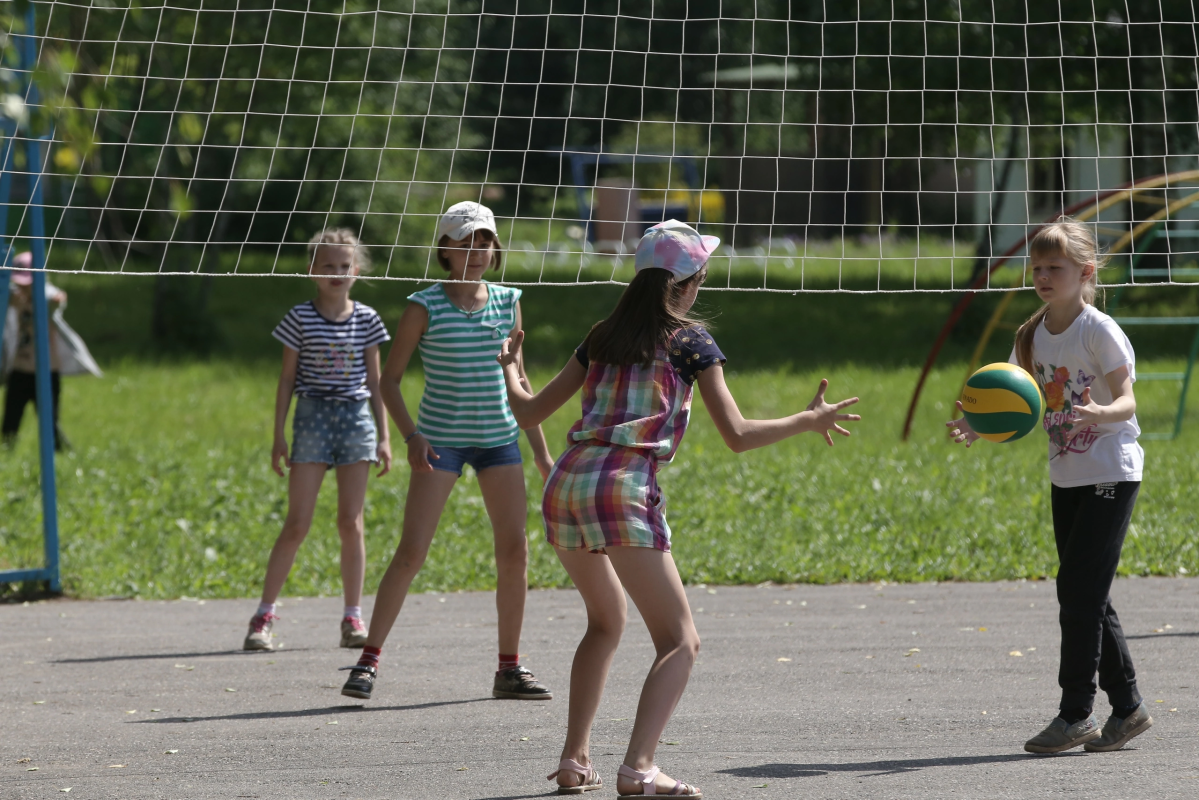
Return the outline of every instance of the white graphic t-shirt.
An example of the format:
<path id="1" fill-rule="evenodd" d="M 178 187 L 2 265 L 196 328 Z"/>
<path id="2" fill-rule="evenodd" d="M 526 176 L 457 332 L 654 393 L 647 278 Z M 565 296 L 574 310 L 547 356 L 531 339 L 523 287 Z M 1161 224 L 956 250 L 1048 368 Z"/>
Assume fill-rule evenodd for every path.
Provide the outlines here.
<path id="1" fill-rule="evenodd" d="M 1087 306 L 1064 332 L 1051 335 L 1042 322 L 1035 331 L 1033 342 L 1034 377 L 1042 386 L 1047 403 L 1043 426 L 1049 436 L 1049 462 L 1051 483 L 1064 488 L 1117 481 L 1141 481 L 1144 453 L 1137 441 L 1140 431 L 1135 415 L 1127 421 L 1088 426 L 1068 442 L 1066 438 L 1074 405 L 1081 403 L 1083 390 L 1089 386 L 1092 400 L 1099 405 L 1111 404 L 1113 396 L 1104 376 L 1123 366 L 1128 366 L 1131 379 L 1135 382 L 1135 355 L 1131 344 L 1117 322 L 1091 305 Z M 1009 363 L 1017 363 L 1014 349 Z"/>

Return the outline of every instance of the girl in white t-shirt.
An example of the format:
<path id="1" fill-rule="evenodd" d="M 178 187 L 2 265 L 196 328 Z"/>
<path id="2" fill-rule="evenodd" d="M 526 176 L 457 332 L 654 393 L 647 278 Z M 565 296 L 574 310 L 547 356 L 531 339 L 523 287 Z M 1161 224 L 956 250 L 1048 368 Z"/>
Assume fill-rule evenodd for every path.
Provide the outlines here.
<path id="1" fill-rule="evenodd" d="M 1065 216 L 1041 229 L 1028 244 L 1034 287 L 1045 304 L 1019 328 L 1011 359 L 1033 375 L 1043 387 L 1047 405 L 1043 426 L 1048 433 L 1053 525 L 1060 565 L 1056 583 L 1062 639 L 1059 681 L 1062 691 L 1059 715 L 1042 732 L 1024 744 L 1027 752 L 1057 753 L 1083 744 L 1088 751 L 1115 751 L 1153 724 L 1137 687 L 1135 672 L 1122 629 L 1109 595 L 1140 484 L 1144 454 L 1136 439 L 1140 432 L 1135 416 L 1135 357 L 1131 344 L 1115 320 L 1092 306 L 1097 290 L 1097 272 L 1104 260 L 1088 227 Z M 1092 710 L 1096 692 L 1096 675 L 1112 706 L 1112 714 L 1101 730 Z M 964 418 L 948 422 L 956 441 L 969 445 L 978 438 Z"/>

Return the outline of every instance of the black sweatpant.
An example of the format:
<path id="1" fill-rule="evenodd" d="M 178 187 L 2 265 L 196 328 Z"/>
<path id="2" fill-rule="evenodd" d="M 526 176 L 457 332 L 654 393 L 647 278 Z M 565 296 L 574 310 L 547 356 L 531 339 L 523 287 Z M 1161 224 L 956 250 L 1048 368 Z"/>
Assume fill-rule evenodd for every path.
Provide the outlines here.
<path id="1" fill-rule="evenodd" d="M 1062 639 L 1059 681 L 1062 691 L 1061 708 L 1092 710 L 1096 694 L 1096 679 L 1113 706 L 1132 706 L 1141 702 L 1133 665 L 1119 620 L 1110 600 L 1110 591 L 1139 488 L 1140 482 L 1117 482 L 1066 488 L 1052 486 L 1052 511 L 1055 537 L 1060 566 L 1056 583 Z"/>
<path id="2" fill-rule="evenodd" d="M 13 370 L 8 377 L 6 384 L 3 420 L 0 424 L 0 435 L 5 443 L 11 443 L 15 440 L 27 404 L 32 403 L 36 406 L 36 377 L 34 373 Z M 59 427 L 59 400 L 61 383 L 59 373 L 51 372 L 51 390 L 55 443 L 55 450 L 60 450 L 66 441 Z"/>

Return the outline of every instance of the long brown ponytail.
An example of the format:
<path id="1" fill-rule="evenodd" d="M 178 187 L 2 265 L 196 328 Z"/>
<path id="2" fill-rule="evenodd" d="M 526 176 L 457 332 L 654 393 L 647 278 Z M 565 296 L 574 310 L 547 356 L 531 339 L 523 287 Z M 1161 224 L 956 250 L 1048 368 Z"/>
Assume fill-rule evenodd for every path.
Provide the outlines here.
<path id="1" fill-rule="evenodd" d="M 1098 290 L 1098 271 L 1107 263 L 1107 257 L 1100 252 L 1094 235 L 1085 224 L 1071 217 L 1064 216 L 1040 229 L 1029 242 L 1028 251 L 1030 256 L 1064 256 L 1077 265 L 1093 264 L 1094 268 L 1082 289 L 1083 301 L 1093 306 Z M 1018 364 L 1029 373 L 1034 373 L 1032 351 L 1035 332 L 1049 311 L 1049 305 L 1045 303 L 1018 328 L 1015 339 L 1015 350 Z"/>
<path id="2" fill-rule="evenodd" d="M 705 266 L 698 273 L 678 282 L 668 270 L 659 268 L 648 268 L 638 272 L 624 291 L 610 316 L 595 324 L 586 338 L 588 359 L 598 363 L 625 366 L 637 364 L 648 367 L 660 348 L 666 345 L 670 336 L 679 329 L 700 322 L 688 315 L 680 306 L 681 297 L 696 280 L 702 283 L 708 272 Z"/>

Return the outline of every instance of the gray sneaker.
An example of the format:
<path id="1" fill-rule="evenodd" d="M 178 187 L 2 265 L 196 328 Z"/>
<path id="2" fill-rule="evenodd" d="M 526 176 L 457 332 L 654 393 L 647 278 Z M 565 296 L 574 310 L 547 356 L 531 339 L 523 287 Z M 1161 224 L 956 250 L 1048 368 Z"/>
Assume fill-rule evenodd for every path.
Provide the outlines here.
<path id="1" fill-rule="evenodd" d="M 251 619 L 248 632 L 243 645 L 244 650 L 273 650 L 271 630 L 274 622 L 279 619 L 276 615 L 268 613 L 261 615 L 256 615 Z"/>
<path id="2" fill-rule="evenodd" d="M 1060 717 L 1054 718 L 1048 726 L 1036 736 L 1026 742 L 1024 748 L 1029 753 L 1056 753 L 1065 751 L 1099 738 L 1101 733 L 1097 719 L 1093 714 L 1084 719 L 1071 725 Z"/>
<path id="3" fill-rule="evenodd" d="M 344 648 L 362 648 L 366 643 L 368 636 L 368 631 L 361 618 L 345 617 L 341 623 L 341 637 L 340 646 Z"/>
<path id="4" fill-rule="evenodd" d="M 1101 736 L 1097 739 L 1086 744 L 1084 749 L 1091 752 L 1105 752 L 1119 750 L 1131 739 L 1149 729 L 1154 722 L 1143 701 L 1132 714 L 1122 720 L 1114 716 L 1110 716 L 1103 727 Z"/>

